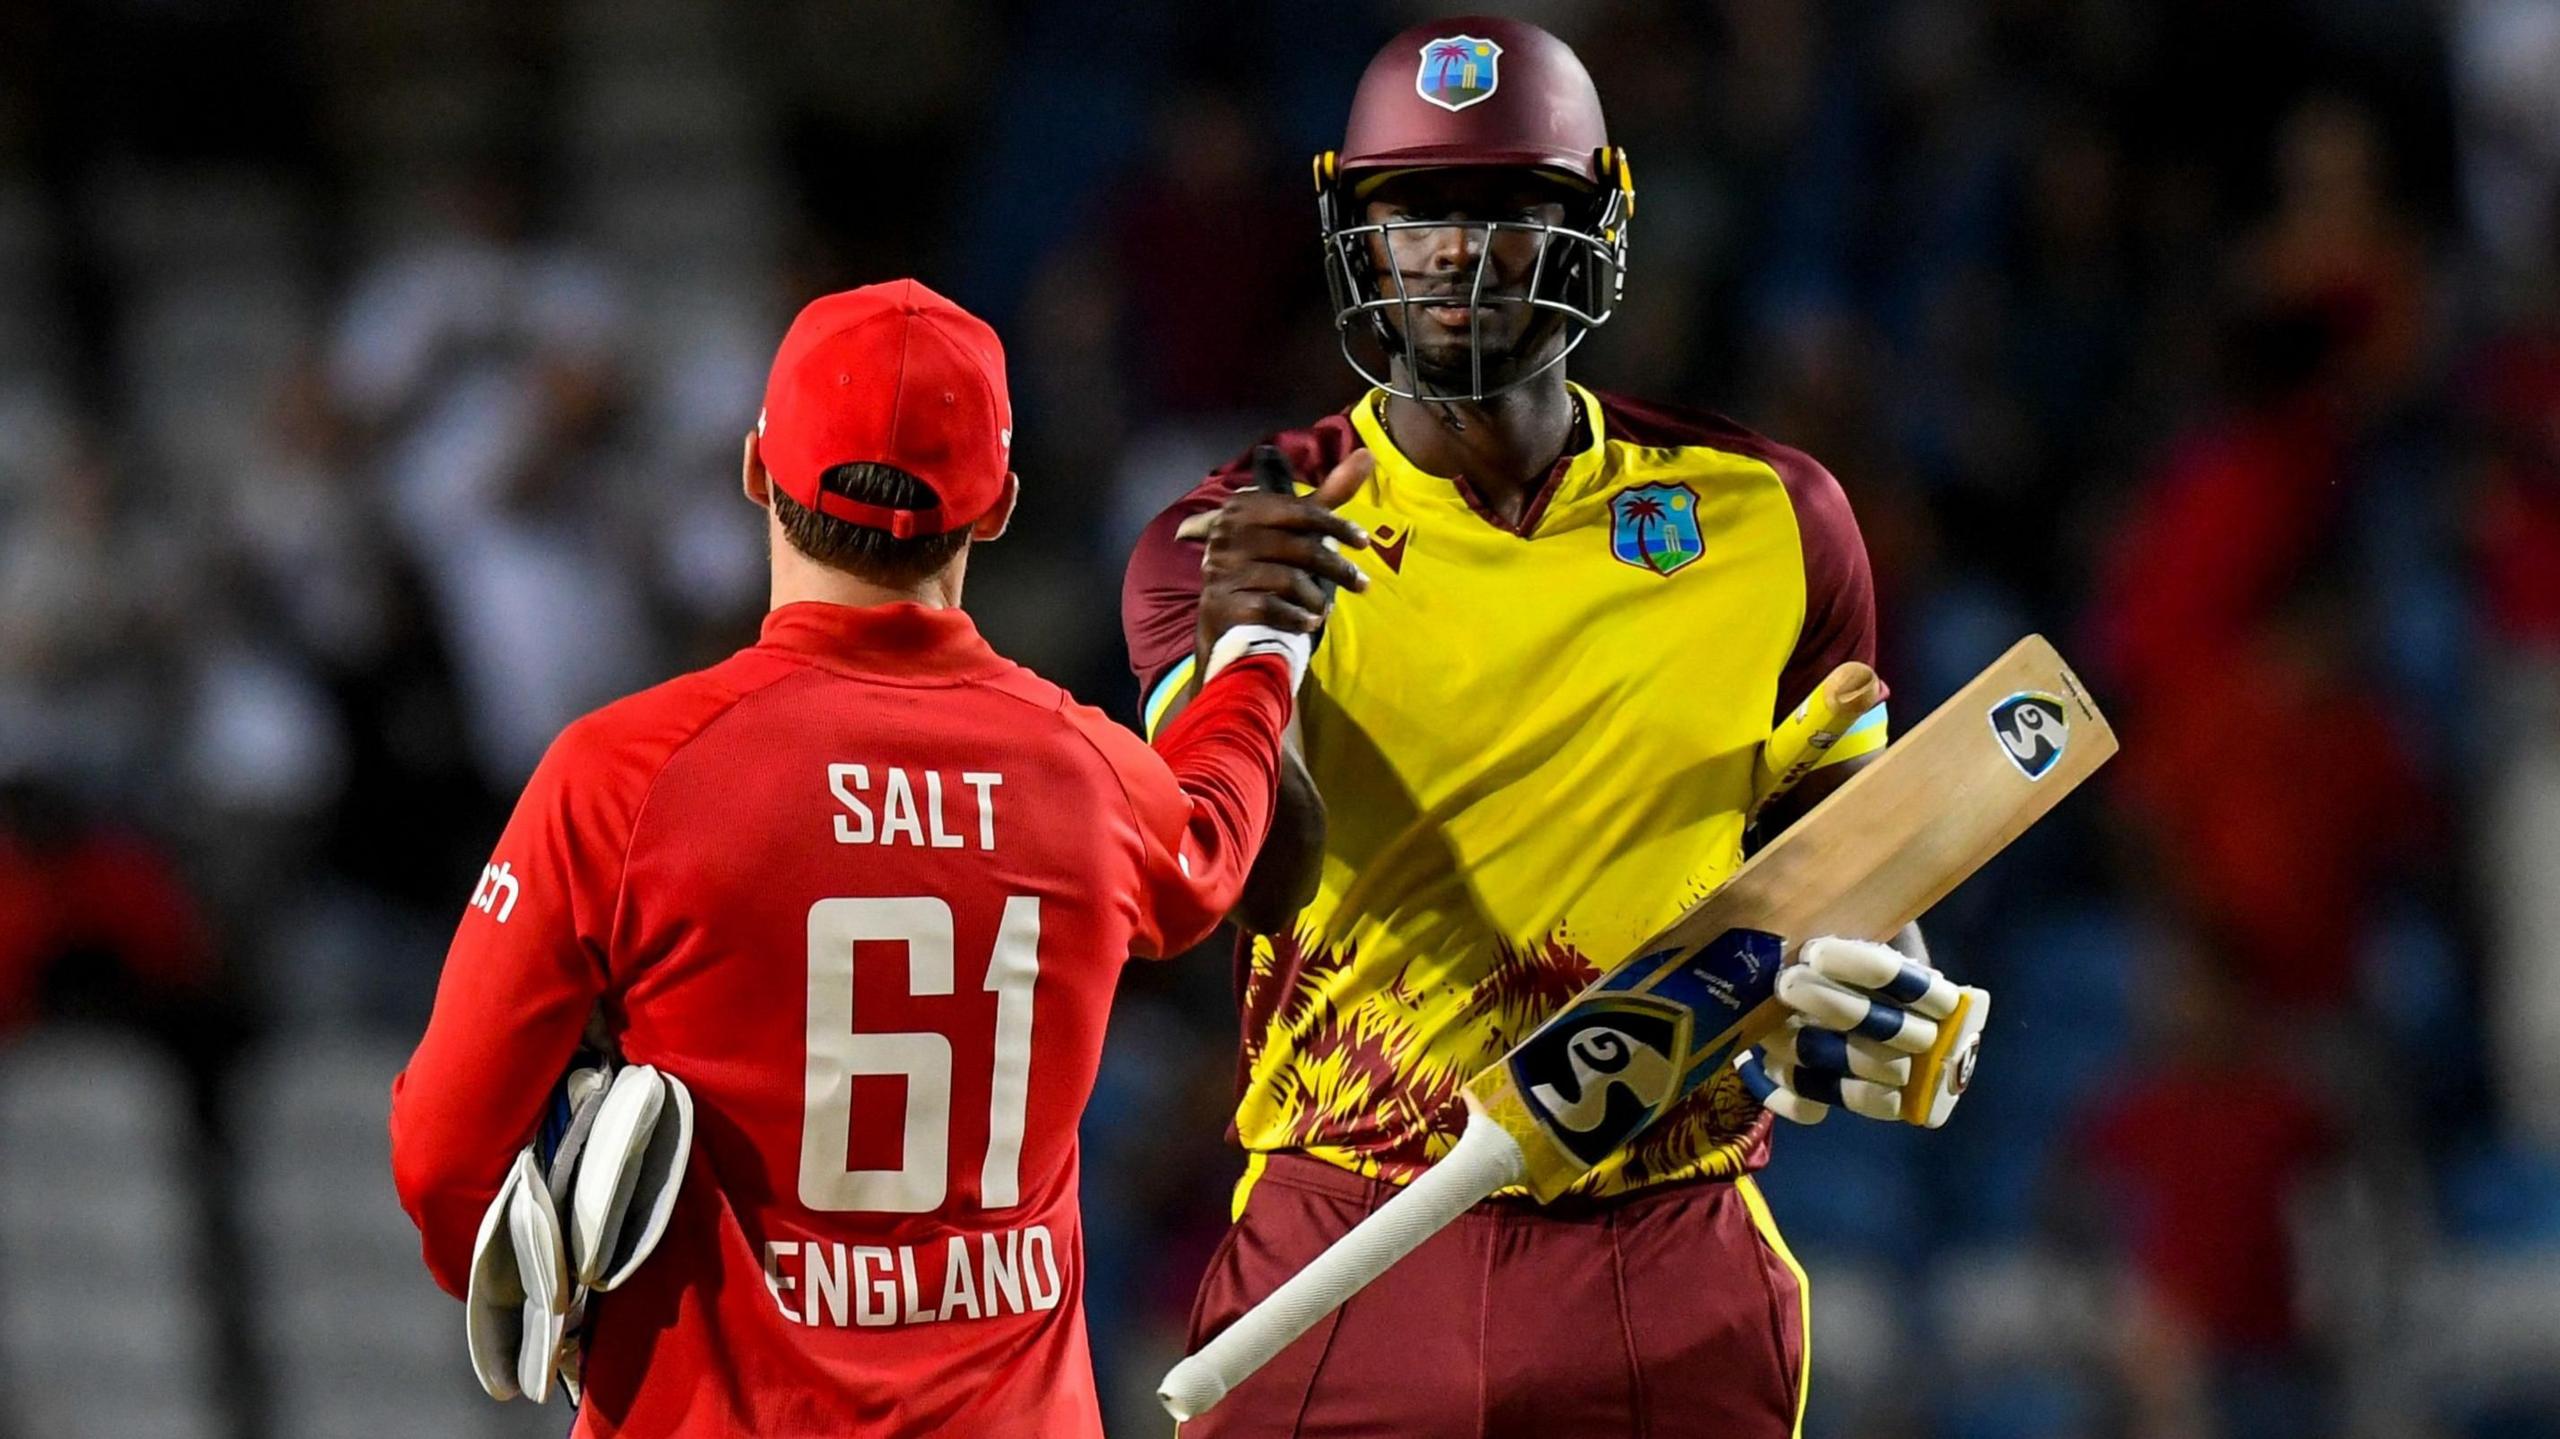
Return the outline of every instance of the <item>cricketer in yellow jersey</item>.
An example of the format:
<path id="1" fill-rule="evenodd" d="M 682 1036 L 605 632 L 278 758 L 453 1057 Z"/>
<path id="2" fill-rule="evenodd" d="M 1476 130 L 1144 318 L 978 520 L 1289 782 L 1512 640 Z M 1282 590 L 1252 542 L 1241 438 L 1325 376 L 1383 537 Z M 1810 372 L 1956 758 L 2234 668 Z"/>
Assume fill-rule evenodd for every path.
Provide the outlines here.
<path id="1" fill-rule="evenodd" d="M 1239 957 L 1242 1048 L 1234 1132 L 1249 1161 L 1192 1320 L 1195 1348 L 1444 1152 L 1465 1124 L 1461 1088 L 1584 986 L 1716 886 L 1742 860 L 1759 750 L 1777 719 L 1842 662 L 1874 660 L 1874 605 L 1865 552 L 1842 489 L 1814 460 L 1716 417 L 1600 394 L 1566 381 L 1564 358 L 1617 304 L 1635 191 L 1624 153 L 1609 145 L 1592 81 L 1562 42 L 1525 22 L 1469 16 L 1420 26 L 1388 43 L 1362 78 L 1343 149 L 1316 164 L 1326 252 L 1348 358 L 1375 387 L 1345 412 L 1272 438 L 1311 497 L 1258 492 L 1243 459 L 1212 476 L 1152 524 L 1130 563 L 1123 618 L 1151 729 L 1188 701 L 1203 633 L 1246 621 L 1321 635 L 1301 707 L 1301 753 L 1238 921 L 1254 935 Z M 1872 1038 L 1837 1033 L 1873 1006 L 1871 1034 L 1900 1022 L 1886 998 L 1834 993 L 1822 1012 L 1668 1115 L 1553 1206 L 1497 1197 L 1432 1239 L 1184 1432 L 1188 1435 L 1699 1435 L 1775 1439 L 1800 1427 L 1806 1362 L 1805 1283 L 1748 1175 L 1766 1160 L 1770 1112 L 1818 1120 L 1830 1102 L 1888 1117 L 1909 1062 Z M 1881 706 L 1760 822 L 1773 832 L 1886 742 Z"/>

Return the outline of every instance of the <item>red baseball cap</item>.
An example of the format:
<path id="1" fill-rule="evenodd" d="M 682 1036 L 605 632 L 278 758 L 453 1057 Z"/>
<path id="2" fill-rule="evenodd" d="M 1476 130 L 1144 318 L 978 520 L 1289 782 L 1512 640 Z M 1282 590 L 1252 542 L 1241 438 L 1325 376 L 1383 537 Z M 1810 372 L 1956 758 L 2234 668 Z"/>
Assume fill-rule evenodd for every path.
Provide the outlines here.
<path id="1" fill-rule="evenodd" d="M 901 279 L 822 297 L 801 310 L 784 337 L 772 366 L 758 428 L 761 458 L 774 483 L 799 504 L 825 515 L 906 538 L 952 532 L 980 519 L 1001 499 L 1009 471 L 1011 418 L 1002 346 L 991 327 L 916 280 Z M 847 463 L 878 463 L 910 473 L 932 490 L 938 503 L 922 510 L 891 509 L 820 491 L 824 472 Z"/>

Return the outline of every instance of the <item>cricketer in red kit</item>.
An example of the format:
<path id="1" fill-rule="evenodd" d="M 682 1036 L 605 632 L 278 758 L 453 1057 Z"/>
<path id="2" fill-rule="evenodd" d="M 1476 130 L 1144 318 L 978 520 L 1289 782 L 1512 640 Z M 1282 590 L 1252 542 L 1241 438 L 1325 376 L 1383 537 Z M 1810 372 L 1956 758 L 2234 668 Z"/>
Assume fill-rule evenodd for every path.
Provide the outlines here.
<path id="1" fill-rule="evenodd" d="M 577 1436 L 1099 1435 L 1084 1323 L 1076 1126 L 1095 1076 L 1108 1006 L 1124 957 L 1171 955 L 1199 941 L 1233 904 L 1271 817 L 1280 739 L 1304 653 L 1245 652 L 1152 747 L 988 647 L 957 604 L 969 541 L 999 534 L 1016 494 L 1001 349 L 991 329 L 919 284 L 905 280 L 817 300 L 783 340 L 745 466 L 747 492 L 771 511 L 775 604 L 752 648 L 586 716 L 559 737 L 533 777 L 491 860 L 507 881 L 464 912 L 425 1037 L 393 1091 L 394 1176 L 437 1283 L 460 1296 L 483 1214 L 598 1008 L 624 1059 L 679 1077 L 695 1101 L 694 1145 L 663 1240 L 627 1284 L 600 1298 L 587 1337 Z"/>

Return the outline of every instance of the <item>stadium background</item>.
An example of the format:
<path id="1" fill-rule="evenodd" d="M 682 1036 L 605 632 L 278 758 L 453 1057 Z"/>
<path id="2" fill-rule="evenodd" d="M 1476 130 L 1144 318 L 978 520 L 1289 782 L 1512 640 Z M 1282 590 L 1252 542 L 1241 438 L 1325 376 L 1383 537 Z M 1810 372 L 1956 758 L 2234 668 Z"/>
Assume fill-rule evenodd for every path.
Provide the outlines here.
<path id="1" fill-rule="evenodd" d="M 567 1415 L 482 1400 L 386 1180 L 382 1087 L 419 1029 L 443 945 L 514 789 L 564 720 L 748 637 L 761 606 L 759 534 L 734 475 L 771 344 L 808 294 L 913 272 L 993 319 L 1009 342 L 1026 504 L 1012 536 L 973 566 L 970 604 L 997 645 L 1128 716 L 1115 595 L 1136 526 L 1216 460 L 1354 394 L 1323 313 L 1304 157 L 1333 139 L 1362 59 L 1413 11 L 1364 3 L 746 0 L 15 0 L 0 9 L 0 1436 L 556 1434 Z M 2560 210 L 2560 7 L 2543 0 L 1734 0 L 1723 5 L 1557 0 L 1527 8 L 1585 55 L 1641 187 L 1629 305 L 1573 364 L 1577 378 L 1720 409 L 1824 458 L 1854 498 L 1879 576 L 1886 671 L 1913 717 L 2024 630 L 2054 634 L 2110 707 L 2128 747 L 2104 781 L 1931 919 L 1938 953 L 2001 998 L 1981 1084 L 1952 1129 L 1932 1137 L 1844 1120 L 1781 1135 L 1767 1187 L 1815 1279 L 1815 1436 L 2542 1435 L 2560 1433 Z M 1220 1143 L 1234 1041 L 1222 957 L 1131 972 L 1089 1127 L 1090 1312 L 1117 1435 L 1161 1432 L 1142 1393 L 1173 1349 L 1238 1162 Z"/>

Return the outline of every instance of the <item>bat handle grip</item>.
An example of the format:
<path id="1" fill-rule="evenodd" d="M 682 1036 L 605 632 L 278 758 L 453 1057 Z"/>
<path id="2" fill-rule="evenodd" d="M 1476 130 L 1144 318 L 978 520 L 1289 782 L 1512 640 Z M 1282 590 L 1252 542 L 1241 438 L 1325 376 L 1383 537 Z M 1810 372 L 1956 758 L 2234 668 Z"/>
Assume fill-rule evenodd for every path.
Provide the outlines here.
<path id="1" fill-rule="evenodd" d="M 1158 1388 L 1159 1401 L 1178 1422 L 1201 1415 L 1322 1319 L 1464 1211 L 1522 1176 L 1524 1163 L 1518 1143 L 1494 1121 L 1474 1112 L 1452 1152 L 1384 1203 L 1199 1350 L 1171 1368 Z"/>

